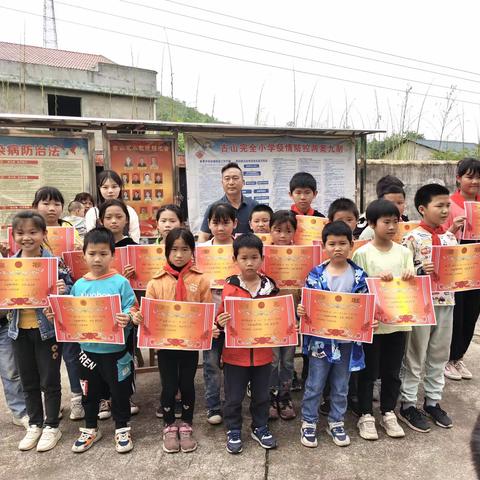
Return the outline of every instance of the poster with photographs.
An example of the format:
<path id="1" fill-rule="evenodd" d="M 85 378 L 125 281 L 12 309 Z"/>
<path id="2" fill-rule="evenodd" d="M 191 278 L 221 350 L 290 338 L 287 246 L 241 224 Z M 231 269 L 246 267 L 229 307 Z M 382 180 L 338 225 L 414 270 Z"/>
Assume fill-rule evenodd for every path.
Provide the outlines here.
<path id="1" fill-rule="evenodd" d="M 109 142 L 110 150 L 111 168 L 121 176 L 124 185 L 122 197 L 125 202 L 136 210 L 140 221 L 141 237 L 156 237 L 156 214 L 161 205 L 174 202 L 174 161 L 173 154 L 174 144 L 173 139 L 136 139 L 116 138 L 112 137 Z"/>

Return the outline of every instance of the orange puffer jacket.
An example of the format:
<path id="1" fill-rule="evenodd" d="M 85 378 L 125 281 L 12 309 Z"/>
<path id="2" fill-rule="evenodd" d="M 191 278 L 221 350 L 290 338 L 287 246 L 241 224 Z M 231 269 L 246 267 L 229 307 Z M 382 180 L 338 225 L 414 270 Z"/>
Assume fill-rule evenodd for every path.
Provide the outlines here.
<path id="1" fill-rule="evenodd" d="M 222 355 L 224 362 L 232 365 L 241 366 L 261 366 L 271 363 L 273 359 L 273 352 L 271 347 L 259 348 L 230 348 L 224 347 Z M 226 280 L 222 295 L 222 301 L 217 316 L 224 311 L 224 299 L 227 297 L 234 297 L 253 298 L 249 291 L 241 287 L 239 279 L 237 275 L 233 275 Z M 269 295 L 257 295 L 256 298 L 276 296 L 279 292 L 273 279 L 261 274 L 262 282 L 262 290 L 269 281 L 272 287 Z"/>

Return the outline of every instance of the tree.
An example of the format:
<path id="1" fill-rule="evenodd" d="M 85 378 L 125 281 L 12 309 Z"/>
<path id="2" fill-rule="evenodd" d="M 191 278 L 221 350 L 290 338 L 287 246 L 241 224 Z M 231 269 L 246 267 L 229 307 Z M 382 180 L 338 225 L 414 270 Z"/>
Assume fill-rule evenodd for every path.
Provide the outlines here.
<path id="1" fill-rule="evenodd" d="M 375 159 L 379 159 L 383 158 L 386 154 L 390 152 L 408 140 L 413 140 L 424 139 L 424 135 L 413 131 L 408 131 L 403 134 L 393 134 L 386 137 L 382 140 L 378 140 L 374 139 L 367 143 L 367 158 Z"/>

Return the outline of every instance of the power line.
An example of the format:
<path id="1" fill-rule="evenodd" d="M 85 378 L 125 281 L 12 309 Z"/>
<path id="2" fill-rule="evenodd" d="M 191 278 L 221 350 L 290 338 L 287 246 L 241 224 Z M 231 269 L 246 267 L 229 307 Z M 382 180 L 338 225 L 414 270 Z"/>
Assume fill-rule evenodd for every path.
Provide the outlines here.
<path id="1" fill-rule="evenodd" d="M 78 9 L 138 23 L 168 30 L 184 34 L 198 37 L 219 42 L 250 49 L 300 60 L 310 62 L 318 63 L 343 69 L 353 71 L 369 74 L 402 81 L 416 83 L 432 87 L 451 89 L 453 85 L 444 85 L 392 75 L 338 64 L 324 61 L 302 56 L 290 54 L 276 50 L 267 49 L 247 44 L 232 41 L 188 31 L 164 25 L 160 25 L 155 23 L 121 15 L 94 9 L 57 0 L 58 4 Z M 480 95 L 480 92 L 456 87 L 455 90 L 466 93 Z"/>
<path id="2" fill-rule="evenodd" d="M 380 50 L 364 47 L 358 45 L 331 39 L 278 26 L 264 23 L 228 14 L 215 11 L 185 3 L 174 0 L 163 0 L 166 2 L 197 10 L 203 11 L 209 13 L 257 25 L 286 32 L 304 36 L 311 38 L 354 48 L 384 55 L 409 61 L 412 61 L 438 67 L 475 75 L 480 77 L 480 73 L 470 71 L 431 62 L 391 53 Z M 125 3 L 133 3 L 129 2 L 125 1 Z"/>
<path id="3" fill-rule="evenodd" d="M 261 36 L 294 44 L 304 46 L 342 55 L 370 61 L 424 72 L 441 76 L 445 76 L 471 82 L 478 83 L 478 80 L 474 80 L 456 75 L 435 71 L 413 66 L 406 65 L 388 61 L 360 55 L 345 52 L 302 42 L 255 31 L 214 21 L 176 12 L 162 8 L 148 5 L 129 0 L 120 0 L 121 2 L 153 10 L 199 21 L 215 25 Z M 480 75 L 473 72 L 467 72 L 476 75 Z"/>
<path id="4" fill-rule="evenodd" d="M 195 52 L 219 57 L 265 67 L 277 69 L 291 73 L 293 69 L 286 67 L 242 58 L 202 49 L 195 48 L 180 44 L 160 40 L 135 34 L 123 32 L 87 24 L 57 17 L 57 22 L 62 22 L 91 29 L 101 31 L 117 34 L 131 38 L 135 38 L 147 41 L 176 47 Z M 337 77 L 301 70 L 295 69 L 295 73 L 334 80 L 347 83 L 351 83 L 369 87 L 405 94 L 404 90 L 391 87 Z M 38 17 L 42 17 L 42 15 L 36 13 L 13 8 L 0 5 L 0 9 L 2 9 Z M 480 106 L 480 103 L 461 99 L 456 99 L 457 103 L 462 103 Z M 408 94 L 419 96 L 425 96 L 424 93 L 417 92 L 410 90 Z M 427 97 L 445 100 L 445 97 L 434 95 L 429 95 Z"/>

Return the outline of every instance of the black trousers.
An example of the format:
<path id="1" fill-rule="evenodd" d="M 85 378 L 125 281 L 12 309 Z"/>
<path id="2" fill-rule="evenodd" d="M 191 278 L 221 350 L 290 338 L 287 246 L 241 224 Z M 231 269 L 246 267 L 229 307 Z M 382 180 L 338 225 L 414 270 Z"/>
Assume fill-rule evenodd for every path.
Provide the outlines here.
<path id="1" fill-rule="evenodd" d="M 373 344 L 364 343 L 363 347 L 365 355 L 365 368 L 358 373 L 358 390 L 357 390 L 360 414 L 373 414 L 372 408 L 373 384 L 377 378 L 381 378 L 380 410 L 382 414 L 395 409 L 399 393 L 401 382 L 399 375 L 405 348 L 406 332 L 393 332 L 395 333 L 373 335 Z"/>
<path id="2" fill-rule="evenodd" d="M 175 422 L 175 396 L 178 390 L 180 390 L 182 402 L 182 421 L 192 424 L 193 418 L 195 399 L 195 393 L 194 380 L 197 368 L 199 357 L 198 351 L 168 350 L 157 350 L 158 365 L 162 386 L 161 401 L 164 417 L 165 424 L 169 425 Z"/>
<path id="3" fill-rule="evenodd" d="M 456 361 L 462 359 L 468 349 L 474 334 L 475 327 L 480 311 L 480 292 L 477 290 L 473 290 L 455 293 L 455 305 L 453 313 L 453 327 L 450 354 L 450 360 Z"/>
<path id="4" fill-rule="evenodd" d="M 258 427 L 262 427 L 267 425 L 268 421 L 270 397 L 270 384 L 271 364 L 260 366 L 243 367 L 224 363 L 224 390 L 225 396 L 224 415 L 224 419 L 227 430 L 241 430 L 242 426 L 242 403 L 245 395 L 248 382 L 250 382 L 251 394 L 250 411 L 252 419 L 252 430 Z"/>
<path id="5" fill-rule="evenodd" d="M 54 338 L 42 340 L 38 328 L 32 329 L 19 329 L 19 336 L 13 343 L 14 354 L 18 365 L 21 383 L 24 392 L 26 407 L 30 425 L 58 427 L 59 423 L 59 414 L 61 402 L 61 379 L 60 372 L 62 347 Z M 42 391 L 45 399 L 45 421 L 42 399 Z"/>
<path id="6" fill-rule="evenodd" d="M 131 416 L 130 407 L 130 397 L 132 393 L 133 377 L 134 368 L 132 355 L 125 351 L 110 353 L 97 353 L 81 351 L 79 356 L 80 368 L 80 381 L 82 388 L 82 402 L 85 412 L 86 428 L 97 428 L 99 407 L 99 403 L 108 387 L 111 397 L 111 409 L 116 429 L 126 427 Z"/>

